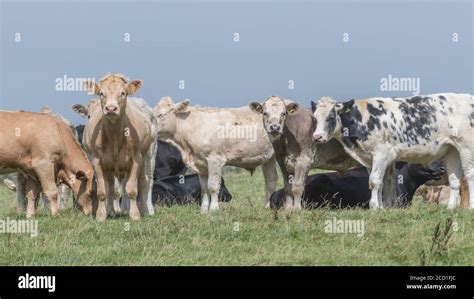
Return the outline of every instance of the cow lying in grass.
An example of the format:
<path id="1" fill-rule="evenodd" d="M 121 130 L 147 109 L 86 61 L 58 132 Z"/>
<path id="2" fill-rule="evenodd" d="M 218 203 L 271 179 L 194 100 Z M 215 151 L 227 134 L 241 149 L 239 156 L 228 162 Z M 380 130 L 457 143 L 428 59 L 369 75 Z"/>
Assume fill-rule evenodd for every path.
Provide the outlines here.
<path id="1" fill-rule="evenodd" d="M 181 175 L 162 178 L 155 180 L 152 194 L 153 204 L 165 205 L 169 206 L 174 205 L 179 205 L 200 202 L 201 198 L 201 188 L 198 174 L 192 174 L 188 175 Z M 222 179 L 218 197 L 220 201 L 227 202 L 231 200 L 232 196 L 226 187 L 223 178 Z"/>
<path id="2" fill-rule="evenodd" d="M 303 201 L 304 206 L 308 208 L 328 207 L 335 208 L 350 208 L 355 207 L 368 208 L 371 194 L 369 187 L 369 174 L 364 166 L 348 170 L 343 174 L 335 172 L 317 174 L 309 176 L 304 190 Z M 397 179 L 396 186 L 396 195 L 402 204 L 400 206 L 406 206 L 410 204 L 414 194 L 418 187 L 429 180 L 439 180 L 444 173 L 446 171 L 440 162 L 433 162 L 429 167 L 424 167 L 418 164 L 411 164 L 403 162 L 396 162 L 395 171 Z M 272 209 L 279 209 L 283 206 L 284 198 L 284 189 L 280 189 L 271 195 L 270 204 Z"/>

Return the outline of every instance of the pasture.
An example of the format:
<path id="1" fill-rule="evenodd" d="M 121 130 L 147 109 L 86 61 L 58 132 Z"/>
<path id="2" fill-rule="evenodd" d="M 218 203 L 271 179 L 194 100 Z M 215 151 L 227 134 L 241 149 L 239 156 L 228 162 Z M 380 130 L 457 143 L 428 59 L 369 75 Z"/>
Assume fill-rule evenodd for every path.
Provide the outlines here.
<path id="1" fill-rule="evenodd" d="M 281 211 L 276 219 L 270 210 L 263 208 L 263 179 L 261 171 L 257 170 L 251 177 L 248 172 L 232 171 L 225 175 L 226 184 L 234 198 L 228 203 L 221 203 L 217 213 L 201 216 L 198 205 L 166 207 L 155 207 L 156 215 L 144 217 L 138 222 L 131 221 L 127 215 L 100 223 L 72 209 L 66 209 L 56 220 L 39 203 L 38 224 L 38 235 L 34 237 L 24 234 L 0 233 L 0 265 L 7 265 L 309 265 L 474 265 L 474 218 L 472 212 L 459 208 L 447 210 L 445 206 L 436 206 L 423 203 L 419 197 L 415 197 L 413 206 L 407 209 L 393 209 L 373 211 L 357 209 L 336 211 L 327 209 L 294 212 L 289 215 Z M 326 221 L 335 218 L 339 220 L 363 220 L 365 231 L 362 237 L 349 233 L 329 233 L 325 231 Z M 1 185 L 0 190 L 0 220 L 13 219 L 24 219 L 25 214 L 17 212 L 16 195 Z M 454 221 L 447 233 L 445 227 L 448 217 Z M 439 233 L 435 235 L 435 228 L 441 222 Z M 283 184 L 279 175 L 279 188 Z"/>

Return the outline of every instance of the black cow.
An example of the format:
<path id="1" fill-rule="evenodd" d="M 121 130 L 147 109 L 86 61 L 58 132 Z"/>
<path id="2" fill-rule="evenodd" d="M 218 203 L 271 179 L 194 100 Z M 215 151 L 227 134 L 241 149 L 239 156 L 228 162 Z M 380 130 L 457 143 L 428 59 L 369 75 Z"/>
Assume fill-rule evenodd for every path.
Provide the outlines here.
<path id="1" fill-rule="evenodd" d="M 331 208 L 348 208 L 355 207 L 368 208 L 371 195 L 369 188 L 369 175 L 365 167 L 359 167 L 348 170 L 344 175 L 336 172 L 317 174 L 309 176 L 304 190 L 303 203 L 306 208 L 314 208 L 327 206 Z M 425 167 L 418 164 L 413 164 L 402 162 L 396 162 L 396 194 L 401 202 L 401 206 L 406 206 L 410 205 L 414 194 L 417 188 L 421 185 L 430 180 L 439 180 L 445 172 L 442 162 L 436 161 Z M 280 189 L 272 194 L 270 201 L 271 208 L 275 210 L 282 208 L 284 201 L 284 189 Z"/>
<path id="2" fill-rule="evenodd" d="M 201 198 L 201 188 L 199 178 L 197 174 L 189 174 L 191 175 L 179 176 L 175 176 L 167 177 L 155 180 L 152 191 L 152 201 L 154 205 L 158 204 L 170 206 L 176 204 L 180 205 L 199 202 Z M 226 202 L 231 200 L 232 196 L 226 187 L 223 178 L 222 180 L 218 197 L 220 201 Z"/>
<path id="3" fill-rule="evenodd" d="M 170 176 L 174 176 L 185 175 L 187 168 L 185 164 L 182 159 L 180 152 L 172 145 L 163 141 L 157 140 L 157 149 L 156 160 L 155 164 L 154 177 L 155 181 L 162 178 Z"/>

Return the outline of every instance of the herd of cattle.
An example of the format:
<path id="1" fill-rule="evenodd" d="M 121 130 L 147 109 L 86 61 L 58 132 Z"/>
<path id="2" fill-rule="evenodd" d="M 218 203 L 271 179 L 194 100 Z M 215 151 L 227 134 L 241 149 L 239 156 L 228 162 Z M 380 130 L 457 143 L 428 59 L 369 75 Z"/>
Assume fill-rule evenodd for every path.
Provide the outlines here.
<path id="1" fill-rule="evenodd" d="M 10 187 L 16 190 L 19 207 L 26 210 L 26 217 L 34 217 L 38 200 L 42 194 L 54 217 L 64 205 L 65 194 L 71 193 L 76 207 L 102 221 L 108 216 L 126 212 L 134 221 L 145 215 L 154 215 L 154 204 L 183 204 L 200 200 L 202 213 L 217 210 L 220 201 L 229 201 L 232 196 L 224 185 L 223 172 L 225 164 L 253 171 L 261 165 L 265 182 L 266 205 L 274 209 L 296 209 L 329 206 L 334 208 L 357 207 L 376 209 L 384 207 L 402 207 L 409 204 L 416 190 L 425 183 L 436 187 L 422 187 L 420 192 L 441 202 L 440 193 L 432 188 L 449 188 L 447 203 L 448 208 L 453 208 L 463 202 L 464 206 L 474 209 L 474 97 L 466 94 L 438 94 L 405 98 L 373 98 L 339 103 L 328 97 L 311 103 L 312 109 L 300 108 L 297 103 L 277 96 L 268 97 L 263 103 L 252 102 L 246 107 L 225 109 L 194 107 L 189 105 L 189 99 L 175 104 L 169 97 L 162 98 L 152 110 L 143 99 L 131 97 L 143 86 L 140 80 L 129 80 L 121 74 L 108 74 L 97 83 L 87 82 L 85 88 L 96 97 L 85 105 L 75 104 L 72 109 L 87 119 L 86 125 L 74 127 L 65 119 L 50 112 L 0 111 L 0 174 L 14 174 Z M 277 163 L 283 176 L 284 188 L 277 191 Z M 308 176 L 308 171 L 315 168 L 338 171 Z M 249 134 L 222 134 L 223 128 L 244 132 Z M 194 174 L 186 174 L 189 167 Z"/>

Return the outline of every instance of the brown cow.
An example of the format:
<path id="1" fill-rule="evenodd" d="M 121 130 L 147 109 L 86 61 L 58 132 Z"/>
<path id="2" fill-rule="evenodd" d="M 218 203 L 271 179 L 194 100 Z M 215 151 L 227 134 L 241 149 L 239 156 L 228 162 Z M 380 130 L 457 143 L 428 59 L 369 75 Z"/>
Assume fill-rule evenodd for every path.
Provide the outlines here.
<path id="1" fill-rule="evenodd" d="M 313 168 L 320 168 L 330 170 L 345 170 L 360 165 L 346 153 L 341 145 L 336 142 L 332 141 L 325 144 L 318 145 L 312 140 L 312 136 L 315 126 L 311 111 L 307 109 L 300 109 L 297 103 L 282 98 L 278 96 L 270 96 L 261 104 L 257 102 L 253 102 L 249 103 L 250 108 L 254 111 L 263 115 L 263 125 L 272 143 L 275 153 L 277 161 L 283 174 L 286 198 L 284 205 L 285 209 L 301 209 L 301 200 L 304 189 L 308 171 Z"/>
<path id="2" fill-rule="evenodd" d="M 127 97 L 136 92 L 142 85 L 142 81 L 138 80 L 130 81 L 121 74 L 108 74 L 97 83 L 85 82 L 85 89 L 98 96 L 100 100 L 91 102 L 88 107 L 90 118 L 84 129 L 83 144 L 91 159 L 97 178 L 97 195 L 99 202 L 96 217 L 99 221 L 105 220 L 107 214 L 105 204 L 106 197 L 113 201 L 115 193 L 115 177 L 124 183 L 125 195 L 130 201 L 130 209 L 129 214 L 132 220 L 140 220 L 140 213 L 153 215 L 154 211 L 151 201 L 151 187 L 153 179 L 154 160 L 156 149 L 156 122 L 151 109 L 147 110 L 146 102 L 141 99 L 132 99 Z M 81 113 L 76 107 L 80 106 L 72 106 L 76 112 Z M 137 205 L 137 198 L 140 203 L 140 211 Z"/>
<path id="3" fill-rule="evenodd" d="M 77 204 L 87 216 L 92 210 L 92 204 L 91 195 L 93 183 L 93 170 L 85 154 L 69 128 L 60 118 L 42 113 L 26 112 L 16 112 L 0 111 L 0 163 L 0 174 L 16 172 L 21 172 L 28 177 L 25 187 L 25 192 L 28 202 L 27 217 L 33 217 L 36 212 L 36 199 L 41 189 L 50 201 L 51 212 L 54 217 L 59 214 L 57 199 L 58 185 L 64 183 L 72 189 L 77 199 Z"/>

